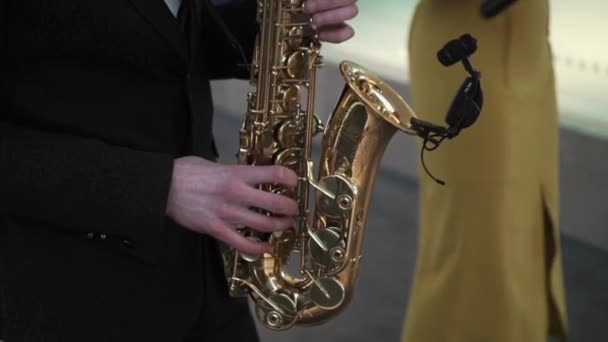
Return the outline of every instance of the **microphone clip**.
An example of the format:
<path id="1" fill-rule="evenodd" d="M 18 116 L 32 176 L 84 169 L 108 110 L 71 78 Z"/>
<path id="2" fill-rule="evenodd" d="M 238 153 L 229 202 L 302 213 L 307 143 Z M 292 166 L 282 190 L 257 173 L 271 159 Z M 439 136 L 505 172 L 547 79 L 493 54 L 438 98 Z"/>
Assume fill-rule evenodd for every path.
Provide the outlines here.
<path id="1" fill-rule="evenodd" d="M 465 79 L 455 96 L 445 116 L 445 120 L 448 126 L 444 127 L 417 118 L 413 118 L 409 121 L 416 134 L 424 140 L 421 150 L 421 162 L 427 174 L 439 184 L 444 185 L 445 182 L 434 177 L 428 170 L 424 161 L 424 151 L 435 151 L 445 139 L 451 139 L 459 135 L 461 130 L 470 126 L 475 123 L 481 112 L 483 105 L 483 94 L 480 81 L 481 75 L 473 66 L 469 58 L 477 49 L 477 40 L 468 34 L 464 34 L 458 39 L 451 40 L 436 54 L 441 64 L 445 66 L 449 66 L 460 61 L 467 72 L 470 76 Z"/>

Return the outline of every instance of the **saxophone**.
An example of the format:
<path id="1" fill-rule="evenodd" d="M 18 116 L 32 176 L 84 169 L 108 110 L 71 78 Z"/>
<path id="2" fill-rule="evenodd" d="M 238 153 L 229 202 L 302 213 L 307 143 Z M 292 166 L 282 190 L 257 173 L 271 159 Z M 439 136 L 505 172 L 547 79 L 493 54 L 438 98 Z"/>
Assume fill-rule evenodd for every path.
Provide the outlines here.
<path id="1" fill-rule="evenodd" d="M 303 11 L 304 0 L 258 0 L 257 20 L 259 28 L 251 70 L 251 83 L 256 89 L 247 95 L 247 108 L 240 131 L 240 146 L 237 156 L 239 164 L 258 165 L 283 165 L 295 171 L 300 179 L 296 189 L 287 189 L 275 184 L 261 184 L 260 189 L 293 197 L 299 202 L 299 214 L 293 227 L 281 233 L 268 234 L 245 228 L 240 232 L 253 241 L 269 241 L 273 252 L 262 255 L 248 255 L 227 247 L 223 252 L 229 291 L 232 296 L 250 296 L 254 303 L 257 317 L 263 325 L 272 330 L 285 330 L 297 324 L 319 324 L 328 320 L 343 310 L 352 297 L 360 266 L 365 224 L 376 172 L 388 142 L 398 130 L 411 135 L 417 134 L 409 121 L 416 116 L 406 102 L 388 85 L 361 66 L 349 61 L 342 62 L 339 67 L 346 85 L 326 125 L 314 114 L 316 70 L 323 64 L 320 52 L 320 43 Z M 316 178 L 312 158 L 312 137 L 322 133 L 321 154 Z"/>

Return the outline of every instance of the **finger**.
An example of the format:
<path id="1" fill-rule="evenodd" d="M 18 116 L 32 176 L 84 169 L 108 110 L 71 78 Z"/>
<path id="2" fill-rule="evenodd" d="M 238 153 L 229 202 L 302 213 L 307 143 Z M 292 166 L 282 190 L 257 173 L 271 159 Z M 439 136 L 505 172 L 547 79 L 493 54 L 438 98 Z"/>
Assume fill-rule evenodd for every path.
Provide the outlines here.
<path id="1" fill-rule="evenodd" d="M 260 232 L 270 233 L 283 231 L 294 226 L 296 220 L 292 217 L 281 217 L 267 216 L 245 208 L 238 208 L 229 219 L 226 219 L 226 221 L 235 223 L 235 226 L 242 225 Z"/>
<path id="2" fill-rule="evenodd" d="M 241 191 L 241 196 L 238 201 L 248 207 L 253 207 L 265 210 L 277 215 L 296 216 L 299 210 L 299 206 L 297 201 L 286 196 L 272 193 L 252 188 L 246 188 Z"/>
<path id="3" fill-rule="evenodd" d="M 356 3 L 356 0 L 306 0 L 304 7 L 304 11 L 309 14 L 314 14 L 320 12 L 329 10 L 341 7 L 353 5 Z"/>
<path id="4" fill-rule="evenodd" d="M 293 216 L 270 216 L 247 208 L 234 205 L 227 204 L 217 209 L 217 216 L 224 222 L 228 222 L 233 223 L 235 227 L 244 225 L 255 230 L 263 232 L 274 232 L 281 231 L 293 227 L 295 221 Z"/>
<path id="5" fill-rule="evenodd" d="M 237 167 L 236 171 L 238 174 L 237 176 L 251 186 L 256 186 L 260 184 L 280 184 L 293 189 L 297 184 L 298 177 L 295 172 L 283 166 L 275 165 L 271 166 L 243 166 Z"/>
<path id="6" fill-rule="evenodd" d="M 312 17 L 312 25 L 317 28 L 320 29 L 325 26 L 331 26 L 341 24 L 357 16 L 358 12 L 358 8 L 353 5 L 339 8 L 332 10 L 315 13 Z"/>
<path id="7" fill-rule="evenodd" d="M 270 252 L 271 248 L 269 244 L 265 242 L 255 242 L 244 237 L 237 231 L 233 229 L 225 223 L 218 224 L 218 228 L 214 230 L 213 237 L 223 242 L 241 252 L 246 253 L 252 255 L 258 255 L 266 252 Z"/>
<path id="8" fill-rule="evenodd" d="M 340 43 L 346 41 L 354 36 L 354 30 L 348 24 L 342 24 L 344 25 L 339 25 L 331 27 L 326 27 L 318 31 L 319 39 L 322 41 L 333 43 Z"/>

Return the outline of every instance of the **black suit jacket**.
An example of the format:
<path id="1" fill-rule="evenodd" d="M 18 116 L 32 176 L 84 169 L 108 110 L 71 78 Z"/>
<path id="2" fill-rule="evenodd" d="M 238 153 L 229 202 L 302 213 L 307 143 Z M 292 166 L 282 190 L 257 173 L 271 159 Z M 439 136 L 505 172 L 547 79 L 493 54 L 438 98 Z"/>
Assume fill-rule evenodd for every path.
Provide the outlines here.
<path id="1" fill-rule="evenodd" d="M 243 310 L 243 306 L 228 304 L 208 293 L 209 281 L 218 289 L 223 277 L 217 251 L 207 238 L 182 229 L 164 215 L 174 158 L 193 154 L 214 160 L 210 79 L 247 76 L 235 39 L 239 42 L 246 57 L 251 55 L 255 30 L 255 0 L 234 1 L 214 12 L 206 0 L 197 0 L 188 35 L 184 34 L 162 0 L 1 0 L 0 127 L 0 326 L 6 342 L 41 341 L 176 341 L 193 327 L 202 307 L 216 312 L 214 325 L 230 317 L 230 310 Z M 222 18 L 236 38 L 230 40 L 217 18 Z"/>

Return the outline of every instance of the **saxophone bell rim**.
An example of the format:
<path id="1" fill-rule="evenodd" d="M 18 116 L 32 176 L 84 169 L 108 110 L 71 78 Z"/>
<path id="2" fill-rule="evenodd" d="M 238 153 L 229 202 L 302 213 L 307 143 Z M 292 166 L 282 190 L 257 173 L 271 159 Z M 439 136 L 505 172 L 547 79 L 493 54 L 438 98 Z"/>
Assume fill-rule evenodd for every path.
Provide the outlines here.
<path id="1" fill-rule="evenodd" d="M 401 96 L 390 86 L 371 71 L 353 61 L 345 60 L 340 63 L 340 71 L 349 88 L 353 90 L 364 103 L 378 116 L 382 118 L 396 128 L 406 133 L 413 135 L 417 134 L 410 120 L 417 117 L 413 110 Z"/>

